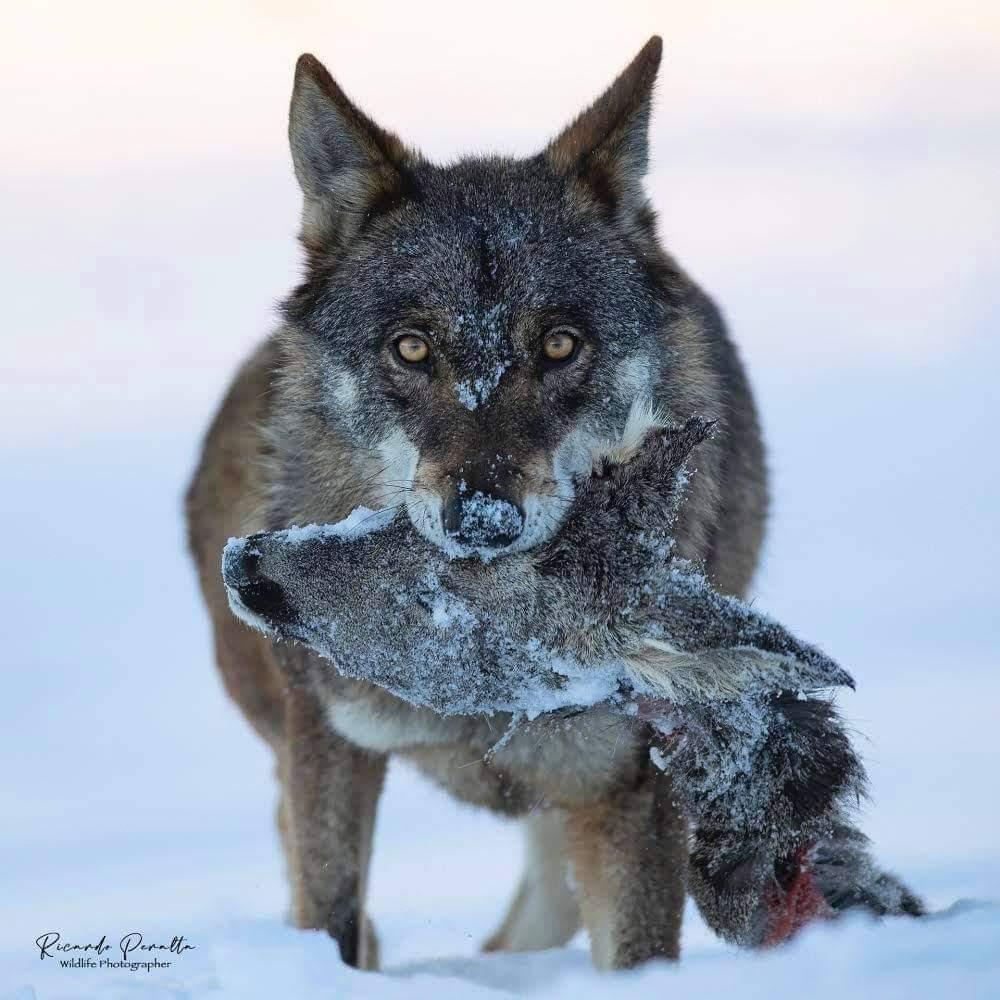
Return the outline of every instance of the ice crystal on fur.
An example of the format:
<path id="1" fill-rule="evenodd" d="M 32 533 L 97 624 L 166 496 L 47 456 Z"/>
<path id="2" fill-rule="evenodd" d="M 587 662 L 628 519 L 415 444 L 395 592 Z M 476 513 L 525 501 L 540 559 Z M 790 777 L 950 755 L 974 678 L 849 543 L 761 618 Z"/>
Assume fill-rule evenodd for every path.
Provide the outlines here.
<path id="1" fill-rule="evenodd" d="M 337 523 L 320 525 L 313 524 L 287 529 L 284 535 L 287 545 L 299 545 L 321 538 L 339 538 L 346 541 L 354 540 L 366 534 L 383 529 L 393 520 L 395 512 L 392 508 L 377 510 L 365 507 L 358 507 L 347 517 Z"/>
<path id="2" fill-rule="evenodd" d="M 469 410 L 474 410 L 487 401 L 490 394 L 497 386 L 507 368 L 507 364 L 499 363 L 485 374 L 456 383 L 456 392 L 461 403 Z"/>

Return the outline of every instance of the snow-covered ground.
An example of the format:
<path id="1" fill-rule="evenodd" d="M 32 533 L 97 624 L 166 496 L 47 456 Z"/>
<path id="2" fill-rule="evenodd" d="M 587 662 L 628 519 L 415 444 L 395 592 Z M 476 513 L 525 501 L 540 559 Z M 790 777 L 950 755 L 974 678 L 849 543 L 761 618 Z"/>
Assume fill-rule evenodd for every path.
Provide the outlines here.
<path id="1" fill-rule="evenodd" d="M 654 135 L 653 189 L 669 242 L 726 307 L 757 384 L 771 450 L 776 503 L 757 602 L 850 668 L 860 687 L 840 700 L 863 742 L 874 794 L 863 821 L 881 859 L 941 910 L 962 899 L 1000 901 L 1000 638 L 996 382 L 1000 304 L 999 27 L 987 4 L 966 12 L 855 2 L 812 16 L 784 4 L 732 5 L 717 23 L 688 5 L 622 4 L 610 38 L 605 19 L 575 18 L 567 49 L 591 54 L 572 77 L 553 73 L 547 39 L 512 46 L 518 25 L 490 24 L 481 48 L 451 43 L 475 29 L 458 18 L 377 13 L 285 16 L 280 5 L 106 5 L 114 17 L 67 4 L 62 16 L 5 24 L 0 80 L 12 75 L 18 156 L 0 158 L 0 257 L 5 311 L 0 389 L 0 599 L 4 624 L 0 743 L 6 806 L 0 824 L 0 997 L 236 998 L 546 996 L 712 995 L 787 997 L 1000 997 L 1000 909 L 965 905 L 930 921 L 817 927 L 792 946 L 760 957 L 723 948 L 691 911 L 680 965 L 597 977 L 582 941 L 548 955 L 480 957 L 477 948 L 500 915 L 519 869 L 518 828 L 452 802 L 402 766 L 392 769 L 379 816 L 371 898 L 387 974 L 381 978 L 344 969 L 328 939 L 287 929 L 271 760 L 221 691 L 179 521 L 180 497 L 204 422 L 233 365 L 269 323 L 269 306 L 294 278 L 296 197 L 282 140 L 291 60 L 306 47 L 328 56 L 350 90 L 439 157 L 487 142 L 527 152 L 597 89 L 654 27 L 671 31 Z M 35 939 L 50 930 L 81 944 L 138 930 L 157 943 L 180 934 L 196 947 L 153 971 L 66 969 L 39 959 Z M 385 73 L 370 73 L 368 30 L 396 55 Z M 470 81 L 456 94 L 457 69 L 438 84 L 429 68 L 455 58 Z M 499 102 L 494 75 L 524 88 Z M 447 100 L 439 116 L 418 112 L 430 100 Z"/>

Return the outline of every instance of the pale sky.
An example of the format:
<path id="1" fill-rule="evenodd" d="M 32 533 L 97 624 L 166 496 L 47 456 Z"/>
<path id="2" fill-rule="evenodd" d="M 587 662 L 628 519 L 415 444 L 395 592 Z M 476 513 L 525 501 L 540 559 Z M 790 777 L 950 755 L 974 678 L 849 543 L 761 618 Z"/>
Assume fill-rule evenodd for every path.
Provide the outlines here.
<path id="1" fill-rule="evenodd" d="M 298 201 L 287 153 L 285 123 L 294 59 L 313 50 L 368 113 L 435 158 L 473 150 L 533 151 L 606 85 L 653 31 L 664 35 L 665 51 L 653 125 L 653 166 L 649 183 L 668 248 L 718 297 L 752 366 L 859 366 L 931 363 L 985 333 L 997 309 L 1000 149 L 1000 6 L 994 2 L 697 3 L 509 3 L 500 8 L 465 3 L 237 2 L 105 3 L 5 4 L 0 50 L 3 156 L 0 160 L 0 254 L 8 319 L 4 331 L 3 406 L 34 413 L 38 433 L 116 423 L 124 406 L 140 421 L 160 422 L 179 399 L 206 413 L 235 362 L 273 323 L 273 304 L 295 280 L 298 258 L 294 238 Z"/>
<path id="2" fill-rule="evenodd" d="M 996 125 L 1000 103 L 1000 4 L 851 0 L 837 4 L 768 0 L 758 3 L 730 2 L 506 3 L 485 13 L 469 2 L 233 2 L 154 4 L 100 0 L 95 3 L 8 3 L 0 47 L 0 82 L 14 100 L 5 104 L 23 161 L 48 167 L 65 158 L 92 165 L 154 156 L 194 162 L 239 151 L 269 157 L 281 152 L 272 129 L 282 126 L 294 57 L 313 50 L 373 114 L 418 139 L 432 155 L 446 156 L 483 145 L 527 151 L 609 80 L 651 33 L 661 33 L 667 46 L 661 78 L 660 129 L 767 126 L 857 129 L 947 118 L 952 125 Z"/>

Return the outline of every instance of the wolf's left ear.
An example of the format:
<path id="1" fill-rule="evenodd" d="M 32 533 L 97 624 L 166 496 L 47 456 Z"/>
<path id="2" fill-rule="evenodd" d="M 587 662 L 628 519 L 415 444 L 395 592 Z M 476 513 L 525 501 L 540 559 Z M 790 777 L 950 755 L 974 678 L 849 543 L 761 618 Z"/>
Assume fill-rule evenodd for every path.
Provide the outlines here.
<path id="1" fill-rule="evenodd" d="M 395 135 L 381 128 L 354 105 L 319 60 L 306 53 L 297 62 L 289 118 L 289 138 L 295 173 L 304 195 L 303 238 L 307 245 L 330 235 L 349 233 L 375 207 L 399 196 L 404 190 L 406 163 L 417 158 Z"/>
<path id="2" fill-rule="evenodd" d="M 662 38 L 653 36 L 607 90 L 557 137 L 546 148 L 544 156 L 555 171 L 564 177 L 576 177 L 588 184 L 594 194 L 616 213 L 631 214 L 646 202 L 641 182 L 648 165 L 648 133 L 653 87 L 662 55 Z"/>

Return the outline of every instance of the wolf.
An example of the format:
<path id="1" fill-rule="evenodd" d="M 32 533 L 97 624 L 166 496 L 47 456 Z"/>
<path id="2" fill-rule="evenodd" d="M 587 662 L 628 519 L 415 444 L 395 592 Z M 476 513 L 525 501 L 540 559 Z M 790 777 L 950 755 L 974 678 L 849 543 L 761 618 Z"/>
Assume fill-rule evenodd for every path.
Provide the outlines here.
<path id="1" fill-rule="evenodd" d="M 585 923 L 597 965 L 622 968 L 655 957 L 677 958 L 689 857 L 689 830 L 666 773 L 651 765 L 646 747 L 619 744 L 599 706 L 575 719 L 569 737 L 537 761 L 563 780 L 565 800 L 547 809 L 528 784 L 489 758 L 467 768 L 487 724 L 480 718 L 443 720 L 344 673 L 319 690 L 307 680 L 317 669 L 316 654 L 249 629 L 231 614 L 218 563 L 226 539 L 300 524 L 337 522 L 356 508 L 397 509 L 427 541 L 454 558 L 506 559 L 541 545 L 557 533 L 596 445 L 621 438 L 631 412 L 642 399 L 677 424 L 698 413 L 717 428 L 703 447 L 674 533 L 677 556 L 697 563 L 721 593 L 745 595 L 758 560 L 768 502 L 763 444 L 749 382 L 717 307 L 661 246 L 645 189 L 652 94 L 663 45 L 654 36 L 608 88 L 535 156 L 476 156 L 436 165 L 359 110 L 316 58 L 304 54 L 297 63 L 289 120 L 290 153 L 303 197 L 301 229 L 306 274 L 282 305 L 283 323 L 241 367 L 209 429 L 186 500 L 190 545 L 212 622 L 217 662 L 227 691 L 274 753 L 280 790 L 278 821 L 288 869 L 295 925 L 328 931 L 351 966 L 377 968 L 379 947 L 365 903 L 375 814 L 389 755 L 402 755 L 458 798 L 525 821 L 526 867 L 509 908 L 486 949 L 530 950 L 562 945 Z M 263 586 L 255 598 L 266 608 L 276 595 Z"/>

